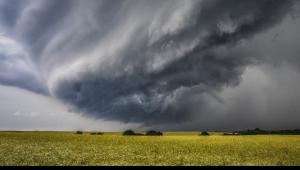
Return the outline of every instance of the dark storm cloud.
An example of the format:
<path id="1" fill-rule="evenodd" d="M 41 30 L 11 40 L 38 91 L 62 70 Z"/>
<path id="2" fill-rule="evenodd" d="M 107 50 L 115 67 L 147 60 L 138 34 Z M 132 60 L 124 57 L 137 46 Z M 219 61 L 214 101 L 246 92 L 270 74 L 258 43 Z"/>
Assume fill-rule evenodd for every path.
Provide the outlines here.
<path id="1" fill-rule="evenodd" d="M 0 84 L 3 85 L 18 87 L 32 91 L 40 94 L 47 95 L 48 93 L 47 89 L 42 84 L 38 78 L 37 80 L 37 78 L 32 71 L 25 68 L 24 67 L 25 64 L 27 68 L 27 63 L 21 60 L 19 60 L 11 59 L 10 56 L 5 56 L 0 53 Z"/>
<path id="2" fill-rule="evenodd" d="M 9 38 L 0 35 L 0 85 L 4 85 L 18 87 L 42 94 L 47 95 L 48 91 L 45 85 L 41 80 L 36 70 L 35 66 L 31 62 L 29 57 L 19 44 L 15 41 Z"/>
<path id="3" fill-rule="evenodd" d="M 89 72 L 83 74 L 79 80 L 63 80 L 58 82 L 54 92 L 58 97 L 70 102 L 87 112 L 97 116 L 115 120 L 152 123 L 156 122 L 161 123 L 172 121 L 176 122 L 181 121 L 186 121 L 189 117 L 189 104 L 184 101 L 190 96 L 182 92 L 182 88 L 187 91 L 194 86 L 200 86 L 199 94 L 217 90 L 226 85 L 235 85 L 239 82 L 239 78 L 243 71 L 243 67 L 251 63 L 252 58 L 231 54 L 227 56 L 214 53 L 214 49 L 220 46 L 231 44 L 254 35 L 271 27 L 282 20 L 291 8 L 292 1 L 229 1 L 225 3 L 224 1 L 205 1 L 199 4 L 200 9 L 194 13 L 194 23 L 175 33 L 163 35 L 155 42 L 148 46 L 149 37 L 145 34 L 144 29 L 137 32 L 140 37 L 135 38 L 120 54 L 120 59 L 113 63 L 113 68 L 105 68 L 108 73 L 121 72 L 116 76 L 109 73 L 103 76 L 99 75 L 94 75 Z M 146 69 L 149 58 L 157 53 L 163 53 L 165 49 L 161 50 L 162 46 L 166 46 L 172 41 L 170 46 L 180 47 L 182 42 L 196 41 L 205 30 L 207 35 L 194 46 L 192 50 L 180 56 L 176 59 L 166 64 L 163 68 L 150 72 Z M 231 32 L 226 32 L 218 24 L 227 19 L 235 24 L 235 29 Z M 123 69 L 127 67 L 131 67 L 132 71 L 127 72 L 123 70 L 115 70 L 115 68 Z"/>
<path id="4" fill-rule="evenodd" d="M 0 4 L 0 9 L 1 13 L 0 17 L 0 21 L 4 23 L 5 26 L 11 27 L 15 26 L 16 23 L 18 18 L 19 18 L 20 14 L 26 3 L 28 3 L 28 0 L 21 0 L 23 1 L 17 0 L 12 0 L 10 1 L 1 1 Z"/>
<path id="5" fill-rule="evenodd" d="M 68 12 L 72 8 L 72 4 L 70 0 L 42 0 L 40 1 L 30 1 L 29 7 L 23 9 L 22 14 L 19 18 L 16 28 L 17 34 L 19 34 L 25 42 L 23 43 L 32 47 L 31 52 L 35 56 L 40 56 L 43 50 L 47 45 L 51 39 L 52 36 L 57 33 L 58 29 L 61 29 L 61 25 Z"/>
<path id="6" fill-rule="evenodd" d="M 191 120 L 196 114 L 203 114 L 207 95 L 222 103 L 217 94 L 225 88 L 239 85 L 245 67 L 267 60 L 263 53 L 248 52 L 241 44 L 247 42 L 281 24 L 295 9 L 296 1 L 287 0 L 184 0 L 147 1 L 140 0 L 91 0 L 87 1 L 73 0 L 32 0 L 15 7 L 10 10 L 0 12 L 0 18 L 6 18 L 1 23 L 12 30 L 12 35 L 17 36 L 30 56 L 31 61 L 39 70 L 40 76 L 45 80 L 51 94 L 91 117 L 128 122 L 136 122 L 148 125 L 170 123 L 185 122 Z M 5 1 L 0 7 L 11 6 L 10 1 Z M 22 87 L 30 90 L 35 91 L 27 87 Z M 11 20 L 7 19 L 11 15 Z"/>

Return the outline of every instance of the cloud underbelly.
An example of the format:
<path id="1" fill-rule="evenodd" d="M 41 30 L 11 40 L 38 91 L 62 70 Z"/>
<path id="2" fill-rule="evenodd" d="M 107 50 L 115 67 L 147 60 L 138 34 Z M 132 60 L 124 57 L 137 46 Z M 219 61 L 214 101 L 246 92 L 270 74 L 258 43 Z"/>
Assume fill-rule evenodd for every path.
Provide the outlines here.
<path id="1" fill-rule="evenodd" d="M 104 0 L 92 0 L 85 3 L 79 0 L 67 1 L 61 4 L 69 10 L 65 11 L 60 6 L 61 1 L 50 2 L 42 1 L 36 4 L 32 0 L 28 8 L 24 7 L 24 15 L 16 21 L 18 28 L 29 23 L 34 23 L 22 31 L 15 29 L 23 42 L 27 45 L 33 60 L 43 74 L 51 95 L 69 104 L 83 113 L 95 118 L 150 124 L 171 123 L 191 120 L 196 108 L 201 115 L 201 107 L 208 94 L 219 100 L 216 93 L 229 86 L 235 86 L 239 84 L 245 67 L 264 60 L 262 56 L 254 55 L 241 47 L 251 38 L 272 28 L 280 23 L 290 14 L 296 1 L 291 0 L 226 0 L 171 0 L 159 1 L 133 0 L 112 1 Z M 53 11 L 57 11 L 54 18 Z M 48 17 L 49 23 L 45 23 Z M 47 6 L 47 10 L 42 10 Z"/>
<path id="2" fill-rule="evenodd" d="M 190 17 L 187 22 L 182 21 L 180 28 L 175 31 L 161 31 L 165 25 L 157 25 L 153 28 L 153 23 L 159 23 L 153 15 L 141 18 L 137 17 L 135 21 L 140 22 L 133 26 L 127 23 L 133 22 L 130 18 L 124 18 L 124 23 L 118 27 L 124 30 L 121 35 L 117 30 L 112 32 L 112 39 L 107 40 L 111 48 L 105 49 L 101 44 L 90 57 L 84 56 L 67 66 L 62 68 L 52 77 L 50 85 L 52 94 L 57 97 L 75 106 L 80 110 L 94 117 L 129 122 L 160 123 L 185 121 L 189 119 L 195 102 L 191 100 L 193 95 L 211 95 L 225 87 L 238 85 L 244 68 L 259 59 L 257 56 L 249 56 L 238 49 L 236 44 L 272 27 L 281 21 L 286 15 L 292 5 L 292 1 L 250 1 L 242 2 L 233 0 L 228 2 L 218 1 L 209 2 L 205 1 L 192 1 L 198 7 L 181 15 Z M 168 11 L 169 15 L 176 13 L 179 9 Z M 201 97 L 197 97 L 196 104 L 201 105 Z M 233 9 L 233 3 L 237 8 Z M 128 27 L 125 31 L 124 25 Z M 169 21 L 170 17 L 164 20 Z"/>

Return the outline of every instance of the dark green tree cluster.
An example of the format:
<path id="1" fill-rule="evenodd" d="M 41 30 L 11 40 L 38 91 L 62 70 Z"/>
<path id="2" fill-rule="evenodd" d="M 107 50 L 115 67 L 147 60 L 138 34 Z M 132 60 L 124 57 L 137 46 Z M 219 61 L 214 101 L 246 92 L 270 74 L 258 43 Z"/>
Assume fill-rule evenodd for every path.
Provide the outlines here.
<path id="1" fill-rule="evenodd" d="M 151 130 L 146 132 L 145 134 L 139 133 L 137 133 L 132 130 L 127 130 L 123 132 L 123 136 L 163 136 L 163 133 L 158 131 Z"/>

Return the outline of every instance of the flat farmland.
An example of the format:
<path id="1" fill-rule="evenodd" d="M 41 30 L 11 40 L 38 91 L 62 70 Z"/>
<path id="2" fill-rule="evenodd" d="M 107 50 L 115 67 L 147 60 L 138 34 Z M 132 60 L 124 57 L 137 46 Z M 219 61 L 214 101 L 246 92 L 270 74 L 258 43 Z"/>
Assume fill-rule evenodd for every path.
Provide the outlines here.
<path id="1" fill-rule="evenodd" d="M 181 133 L 175 132 L 164 133 L 164 136 L 155 137 L 145 136 L 124 136 L 120 133 L 104 133 L 104 135 L 92 135 L 87 132 L 81 135 L 76 134 L 73 132 L 0 132 L 0 166 L 11 165 L 23 166 L 24 165 L 35 166 L 39 165 L 44 166 L 60 166 L 58 165 L 71 166 L 105 165 L 114 166 L 140 165 L 185 166 L 224 166 L 235 166 L 240 165 L 244 166 L 257 165 L 283 165 L 287 166 L 296 165 L 300 165 L 300 136 L 294 135 L 270 135 L 236 136 L 223 136 L 222 133 L 213 133 L 209 136 L 200 136 L 194 132 L 185 132 Z"/>

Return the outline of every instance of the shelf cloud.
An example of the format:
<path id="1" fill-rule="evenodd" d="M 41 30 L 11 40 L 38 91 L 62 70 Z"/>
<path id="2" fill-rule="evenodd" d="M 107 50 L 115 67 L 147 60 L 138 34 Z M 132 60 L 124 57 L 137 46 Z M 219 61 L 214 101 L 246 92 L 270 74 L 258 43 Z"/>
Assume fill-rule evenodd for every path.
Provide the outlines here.
<path id="1" fill-rule="evenodd" d="M 207 109 L 207 103 L 210 99 L 219 104 L 228 102 L 226 97 L 220 95 L 227 89 L 234 89 L 239 87 L 243 81 L 242 77 L 248 68 L 281 64 L 290 69 L 298 69 L 300 65 L 298 44 L 300 40 L 295 37 L 299 34 L 300 22 L 298 18 L 299 2 L 294 0 L 150 0 L 62 0 L 2 0 L 0 6 L 0 84 L 17 87 L 36 93 L 55 98 L 68 105 L 73 109 L 92 118 L 134 123 L 141 123 L 148 127 L 158 125 L 166 127 L 176 124 L 187 124 L 202 115 L 230 122 L 227 118 L 220 118 L 218 112 L 227 112 L 222 110 Z M 240 114 L 241 109 L 232 109 L 232 118 Z M 273 66 L 270 71 L 275 74 Z M 296 79 L 293 84 L 300 82 Z M 275 88 L 278 92 L 283 90 Z M 285 102 L 290 103 L 287 98 Z M 263 105 L 258 107 L 268 107 Z"/>

